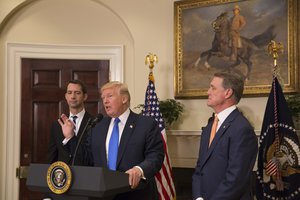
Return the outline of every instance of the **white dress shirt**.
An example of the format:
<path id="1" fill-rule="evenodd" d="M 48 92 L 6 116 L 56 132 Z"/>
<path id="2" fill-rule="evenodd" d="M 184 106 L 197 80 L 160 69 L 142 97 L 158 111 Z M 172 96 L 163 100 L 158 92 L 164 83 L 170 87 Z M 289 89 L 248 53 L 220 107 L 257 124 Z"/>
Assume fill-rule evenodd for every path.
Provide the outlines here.
<path id="1" fill-rule="evenodd" d="M 233 105 L 229 107 L 219 113 L 217 113 L 218 119 L 219 119 L 217 129 L 217 132 L 222 124 L 230 114 L 230 113 L 236 109 L 237 108 L 236 105 Z"/>
<path id="2" fill-rule="evenodd" d="M 80 126 L 86 111 L 85 110 L 84 108 L 82 111 L 76 114 L 77 117 L 75 126 L 76 128 L 74 132 L 77 137 L 77 134 L 80 128 Z M 67 143 L 71 138 L 67 139 L 65 138 L 62 142 L 63 145 L 66 145 Z M 73 123 L 73 118 L 71 117 L 76 116 L 70 112 L 69 114 L 69 118 Z"/>
<path id="3" fill-rule="evenodd" d="M 80 128 L 81 123 L 83 119 L 85 113 L 85 109 L 83 109 L 83 110 L 75 115 L 70 112 L 69 117 L 69 119 L 73 120 L 73 116 L 77 116 L 76 123 L 75 125 L 74 123 L 75 127 L 75 133 L 76 137 Z"/>

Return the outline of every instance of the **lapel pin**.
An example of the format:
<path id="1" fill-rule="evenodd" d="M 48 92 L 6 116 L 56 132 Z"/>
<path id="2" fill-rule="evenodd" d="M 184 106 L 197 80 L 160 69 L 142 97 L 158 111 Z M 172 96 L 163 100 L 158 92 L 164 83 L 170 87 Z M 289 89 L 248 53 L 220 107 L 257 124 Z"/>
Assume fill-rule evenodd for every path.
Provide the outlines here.
<path id="1" fill-rule="evenodd" d="M 133 128 L 133 125 L 130 125 L 130 128 Z"/>

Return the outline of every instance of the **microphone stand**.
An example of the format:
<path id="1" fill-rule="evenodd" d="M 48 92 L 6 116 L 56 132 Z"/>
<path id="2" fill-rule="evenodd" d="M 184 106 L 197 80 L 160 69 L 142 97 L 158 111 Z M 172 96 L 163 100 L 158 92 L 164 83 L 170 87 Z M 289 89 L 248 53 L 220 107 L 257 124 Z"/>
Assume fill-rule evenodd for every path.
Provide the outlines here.
<path id="1" fill-rule="evenodd" d="M 91 121 L 92 123 L 92 118 L 89 118 L 82 132 L 82 133 L 79 138 L 77 142 L 75 150 L 73 156 L 71 164 L 71 166 L 73 166 L 75 161 L 76 155 L 80 144 L 83 137 L 84 134 L 85 136 L 85 132 L 91 128 L 92 126 Z"/>
<path id="2" fill-rule="evenodd" d="M 80 144 L 84 134 L 91 128 L 93 128 L 96 124 L 102 120 L 103 116 L 100 112 L 93 120 L 93 118 L 89 118 L 77 142 L 75 150 L 73 156 L 71 164 L 71 166 L 73 166 L 75 161 L 76 155 Z"/>

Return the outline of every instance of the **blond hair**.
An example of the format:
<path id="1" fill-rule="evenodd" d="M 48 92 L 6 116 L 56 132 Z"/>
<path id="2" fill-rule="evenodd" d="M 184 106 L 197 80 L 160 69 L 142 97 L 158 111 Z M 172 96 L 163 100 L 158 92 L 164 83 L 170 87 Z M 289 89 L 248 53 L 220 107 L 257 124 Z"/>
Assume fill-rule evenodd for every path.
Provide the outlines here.
<path id="1" fill-rule="evenodd" d="M 102 86 L 100 90 L 101 93 L 101 95 L 103 91 L 107 89 L 113 88 L 118 90 L 120 95 L 124 95 L 128 97 L 128 106 L 130 106 L 130 101 L 131 99 L 127 84 L 119 82 L 120 81 L 111 81 L 107 83 Z"/>

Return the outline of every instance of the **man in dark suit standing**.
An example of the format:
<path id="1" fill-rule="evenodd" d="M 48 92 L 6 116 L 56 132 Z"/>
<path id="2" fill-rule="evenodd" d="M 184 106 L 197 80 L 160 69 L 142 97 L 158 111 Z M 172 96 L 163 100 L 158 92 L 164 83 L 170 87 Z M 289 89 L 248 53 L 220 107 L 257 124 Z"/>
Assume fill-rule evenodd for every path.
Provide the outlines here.
<path id="1" fill-rule="evenodd" d="M 88 97 L 86 87 L 82 81 L 78 80 L 71 80 L 68 84 L 66 89 L 65 98 L 69 107 L 69 118 L 74 124 L 74 132 L 77 137 L 80 137 L 85 126 L 91 116 L 88 112 L 86 112 L 84 107 L 84 103 Z M 48 153 L 48 162 L 51 163 L 58 161 L 62 161 L 68 164 L 71 164 L 73 158 L 73 154 L 76 146 L 76 142 L 70 141 L 66 138 L 65 138 L 63 134 L 62 129 L 57 120 L 52 125 L 51 129 L 51 133 L 49 142 Z M 78 154 L 77 153 L 74 164 L 77 165 L 83 165 L 82 160 L 82 155 Z M 81 140 L 83 141 L 86 139 L 85 134 Z"/>
<path id="2" fill-rule="evenodd" d="M 203 128 L 200 145 L 199 156 L 193 177 L 192 186 L 193 200 L 248 200 L 253 199 L 251 188 L 252 171 L 255 163 L 258 148 L 257 139 L 252 126 L 239 110 L 236 106 L 242 96 L 244 87 L 244 80 L 242 76 L 233 72 L 220 72 L 215 74 L 211 82 L 208 91 L 208 96 L 207 105 L 214 109 L 214 116 L 209 119 L 207 126 Z"/>
<path id="3" fill-rule="evenodd" d="M 136 114 L 130 110 L 130 94 L 128 90 L 127 85 L 116 81 L 105 84 L 101 89 L 101 96 L 105 110 L 108 116 L 103 118 L 101 122 L 96 125 L 91 131 L 88 138 L 88 150 L 92 153 L 87 157 L 90 158 L 94 166 L 102 167 L 123 172 L 129 174 L 129 184 L 133 190 L 139 185 L 141 181 L 145 182 L 145 188 L 134 190 L 130 192 L 119 194 L 113 200 L 158 200 L 159 198 L 154 176 L 162 167 L 164 156 L 164 149 L 161 134 L 157 123 L 153 118 Z M 60 123 L 66 138 L 73 138 L 72 128 L 73 124 L 66 116 L 61 116 L 64 123 Z"/>

